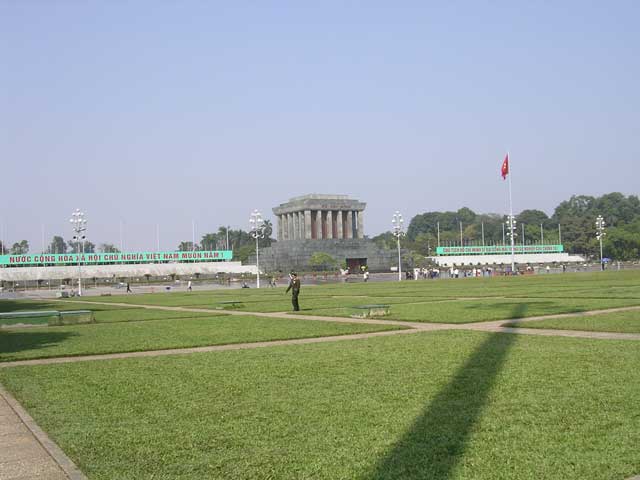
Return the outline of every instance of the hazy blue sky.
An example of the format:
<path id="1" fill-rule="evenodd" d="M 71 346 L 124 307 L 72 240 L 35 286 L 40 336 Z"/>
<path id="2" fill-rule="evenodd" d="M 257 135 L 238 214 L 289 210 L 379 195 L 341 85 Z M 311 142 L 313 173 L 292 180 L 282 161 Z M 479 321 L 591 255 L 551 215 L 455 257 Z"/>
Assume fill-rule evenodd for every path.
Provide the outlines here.
<path id="1" fill-rule="evenodd" d="M 468 207 L 482 213 L 508 211 L 508 191 L 498 172 L 506 150 L 511 152 L 515 213 L 526 208 L 552 209 L 573 194 L 599 195 L 613 191 L 637 195 L 640 148 L 640 1 L 460 1 L 338 2 L 90 1 L 0 0 L 0 140 L 2 187 L 0 219 L 8 244 L 25 238 L 40 252 L 43 225 L 47 241 L 55 234 L 71 237 L 70 215 L 77 206 L 87 212 L 90 241 L 119 243 L 122 221 L 126 250 L 156 249 L 156 225 L 160 224 L 160 249 L 173 250 L 181 240 L 191 240 L 193 220 L 198 236 L 225 224 L 247 230 L 250 211 L 256 208 L 272 219 L 271 208 L 295 196 L 311 193 L 348 194 L 367 203 L 365 229 L 372 236 L 389 229 L 392 213 L 398 208 L 407 219 L 420 212 Z"/>

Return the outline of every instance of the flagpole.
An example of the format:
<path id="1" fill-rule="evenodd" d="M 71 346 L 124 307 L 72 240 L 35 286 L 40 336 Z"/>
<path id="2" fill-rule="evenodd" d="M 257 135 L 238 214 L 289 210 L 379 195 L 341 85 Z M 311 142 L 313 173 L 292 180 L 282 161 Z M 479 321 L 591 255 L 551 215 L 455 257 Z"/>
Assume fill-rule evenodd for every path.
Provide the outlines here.
<path id="1" fill-rule="evenodd" d="M 508 166 L 509 188 L 509 196 L 510 216 L 510 220 L 509 224 L 511 232 L 511 259 L 512 269 L 511 271 L 513 276 L 515 269 L 515 253 L 513 221 L 512 193 L 512 186 L 511 179 L 512 175 L 511 168 L 511 160 L 508 151 L 507 156 L 509 162 Z"/>

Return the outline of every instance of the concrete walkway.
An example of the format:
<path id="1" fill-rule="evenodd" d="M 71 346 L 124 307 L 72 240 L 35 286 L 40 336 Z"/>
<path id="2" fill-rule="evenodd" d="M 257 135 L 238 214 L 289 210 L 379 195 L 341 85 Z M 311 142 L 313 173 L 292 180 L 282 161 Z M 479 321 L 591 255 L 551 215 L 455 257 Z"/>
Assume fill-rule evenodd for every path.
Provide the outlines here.
<path id="1" fill-rule="evenodd" d="M 265 347 L 354 340 L 382 336 L 399 335 L 441 330 L 465 330 L 549 336 L 559 336 L 595 339 L 640 340 L 640 334 L 631 334 L 524 328 L 504 325 L 515 322 L 521 323 L 580 315 L 594 315 L 640 309 L 639 306 L 584 312 L 577 314 L 564 314 L 468 324 L 443 324 L 374 319 L 362 319 L 269 312 L 224 311 L 225 314 L 347 323 L 399 325 L 406 329 L 370 333 L 298 339 L 162 350 L 17 361 L 0 363 L 0 369 L 24 365 L 39 365 L 140 357 L 145 357 L 260 348 Z M 46 435 L 13 397 L 0 384 L 0 480 L 59 480 L 86 480 L 85 476 L 54 442 Z M 211 309 L 139 305 L 137 306 L 148 309 L 212 313 Z M 104 302 L 82 302 L 89 303 L 131 307 L 131 304 Z"/>
<path id="2" fill-rule="evenodd" d="M 86 477 L 53 441 L 39 427 L 15 399 L 0 385 L 0 480 L 86 480 Z"/>

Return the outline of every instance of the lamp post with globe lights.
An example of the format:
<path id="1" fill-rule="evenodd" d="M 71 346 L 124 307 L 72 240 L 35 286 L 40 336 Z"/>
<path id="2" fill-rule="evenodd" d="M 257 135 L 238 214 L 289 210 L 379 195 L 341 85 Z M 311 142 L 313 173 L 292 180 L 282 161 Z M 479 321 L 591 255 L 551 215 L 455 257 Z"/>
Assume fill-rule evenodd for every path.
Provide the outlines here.
<path id="1" fill-rule="evenodd" d="M 260 212 L 256 209 L 251 213 L 249 221 L 250 223 L 250 235 L 255 238 L 256 244 L 256 256 L 257 278 L 257 288 L 260 288 L 260 281 L 259 258 L 259 239 L 264 238 L 265 234 L 265 228 L 263 220 Z"/>
<path id="2" fill-rule="evenodd" d="M 84 253 L 84 241 L 86 237 L 85 234 L 87 221 L 84 216 L 84 213 L 77 209 L 72 214 L 71 220 L 69 220 L 75 233 L 73 240 L 77 242 L 78 246 L 77 248 L 78 262 L 78 295 L 82 297 L 81 268 L 81 254 Z M 81 250 L 81 244 L 82 246 L 82 253 Z"/>
<path id="3" fill-rule="evenodd" d="M 599 241 L 600 251 L 600 258 L 601 270 L 604 270 L 603 255 L 603 239 L 606 235 L 605 228 L 605 223 L 603 218 L 600 214 L 596 220 L 596 237 Z"/>
<path id="4" fill-rule="evenodd" d="M 509 215 L 505 223 L 507 227 L 507 236 L 509 237 L 511 246 L 511 274 L 515 276 L 515 237 L 517 236 L 516 229 L 516 221 L 515 216 Z"/>
<path id="5" fill-rule="evenodd" d="M 402 280 L 401 261 L 400 238 L 406 234 L 403 230 L 403 218 L 399 211 L 396 211 L 392 217 L 393 233 L 397 240 L 398 262 L 398 280 L 401 281 Z"/>

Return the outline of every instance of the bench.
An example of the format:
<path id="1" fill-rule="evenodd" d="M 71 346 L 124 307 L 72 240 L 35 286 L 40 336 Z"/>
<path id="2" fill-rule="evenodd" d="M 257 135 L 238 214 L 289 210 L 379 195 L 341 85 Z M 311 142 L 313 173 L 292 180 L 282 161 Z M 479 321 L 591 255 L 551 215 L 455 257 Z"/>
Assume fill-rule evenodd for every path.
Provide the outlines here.
<path id="1" fill-rule="evenodd" d="M 73 310 L 69 311 L 60 311 L 57 319 L 49 320 L 49 325 L 52 326 L 69 325 L 76 324 L 95 323 L 95 319 L 93 311 L 89 310 Z"/>
<path id="2" fill-rule="evenodd" d="M 244 302 L 237 300 L 228 300 L 230 301 L 225 301 L 217 302 L 218 307 L 217 305 L 216 309 L 231 309 L 244 308 Z"/>
<path id="3" fill-rule="evenodd" d="M 66 325 L 86 323 L 95 323 L 94 311 L 88 310 L 54 311 L 46 311 L 30 311 L 8 312 L 0 313 L 0 325 L 31 324 L 44 324 L 46 319 L 47 325 L 52 326 Z M 10 322 L 7 320 L 15 320 Z"/>
<path id="4" fill-rule="evenodd" d="M 385 316 L 390 314 L 390 306 L 381 304 L 374 304 L 372 305 L 364 305 L 351 307 L 357 311 L 353 313 L 349 317 L 356 318 L 368 318 L 376 316 Z"/>

